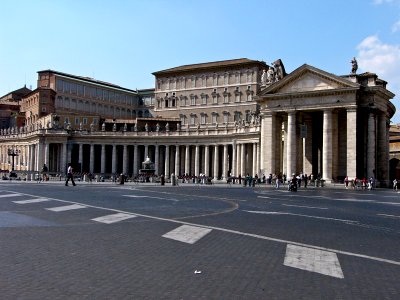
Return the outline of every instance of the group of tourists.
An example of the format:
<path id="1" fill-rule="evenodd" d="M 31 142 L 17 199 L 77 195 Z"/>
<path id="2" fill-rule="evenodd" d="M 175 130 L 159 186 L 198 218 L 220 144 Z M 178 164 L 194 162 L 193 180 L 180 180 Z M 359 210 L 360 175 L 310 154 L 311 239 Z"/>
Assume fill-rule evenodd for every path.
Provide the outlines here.
<path id="1" fill-rule="evenodd" d="M 372 176 L 368 179 L 364 177 L 365 178 L 360 179 L 356 177 L 353 179 L 352 180 L 347 177 L 349 176 L 346 176 L 344 180 L 344 184 L 346 189 L 350 188 L 355 189 L 361 189 L 366 190 L 366 189 L 370 190 L 375 188 L 375 181 L 373 177 Z"/>

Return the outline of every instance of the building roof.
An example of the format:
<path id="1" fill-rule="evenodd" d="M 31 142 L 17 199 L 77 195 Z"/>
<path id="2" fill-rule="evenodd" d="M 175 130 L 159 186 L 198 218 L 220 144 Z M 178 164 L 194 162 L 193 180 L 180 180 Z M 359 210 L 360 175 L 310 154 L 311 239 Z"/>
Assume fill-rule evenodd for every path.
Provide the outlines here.
<path id="1" fill-rule="evenodd" d="M 11 98 L 15 98 L 16 95 L 18 99 L 19 99 L 24 96 L 30 92 L 31 92 L 31 89 L 30 89 L 25 86 L 21 88 L 8 93 L 0 98 L 1 99 L 2 99 L 10 95 L 14 97 Z"/>
<path id="2" fill-rule="evenodd" d="M 172 68 L 159 71 L 152 73 L 154 75 L 159 75 L 172 73 L 183 72 L 194 71 L 213 68 L 229 67 L 233 66 L 253 64 L 258 64 L 262 65 L 266 67 L 266 63 L 262 61 L 252 60 L 245 58 L 239 58 L 241 59 L 236 59 L 219 61 L 209 62 L 196 64 L 184 65 Z"/>
<path id="3" fill-rule="evenodd" d="M 93 78 L 89 77 L 79 76 L 61 72 L 49 69 L 46 70 L 38 71 L 37 74 L 48 72 L 65 77 L 68 77 L 72 79 L 84 81 L 89 83 L 98 84 L 110 87 L 110 88 L 114 88 L 123 90 L 127 92 L 130 92 L 137 93 L 137 91 L 122 87 L 108 82 L 97 80 Z"/>

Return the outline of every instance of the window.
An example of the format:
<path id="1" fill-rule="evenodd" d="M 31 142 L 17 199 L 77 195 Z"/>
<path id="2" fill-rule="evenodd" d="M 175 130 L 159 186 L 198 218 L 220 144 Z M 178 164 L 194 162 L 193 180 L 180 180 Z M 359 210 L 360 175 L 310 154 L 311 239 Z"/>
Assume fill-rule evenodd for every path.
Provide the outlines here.
<path id="1" fill-rule="evenodd" d="M 191 101 L 191 105 L 196 105 L 196 98 L 193 94 L 191 97 L 190 95 Z"/>
<path id="2" fill-rule="evenodd" d="M 228 112 L 224 112 L 223 116 L 223 120 L 224 124 L 227 124 L 229 121 L 229 113 Z"/>
<path id="3" fill-rule="evenodd" d="M 83 118 L 83 123 L 82 121 L 83 125 L 87 125 L 87 118 Z"/>
<path id="4" fill-rule="evenodd" d="M 251 114 L 252 116 L 251 111 L 247 110 L 246 110 L 246 122 L 250 122 L 251 120 Z"/>
<path id="5" fill-rule="evenodd" d="M 213 104 L 218 104 L 218 97 L 215 93 L 212 97 L 213 101 Z"/>
<path id="6" fill-rule="evenodd" d="M 235 75 L 235 80 L 237 84 L 240 84 L 240 74 L 238 71 Z"/>
<path id="7" fill-rule="evenodd" d="M 99 124 L 98 123 L 98 119 L 97 118 L 93 118 L 92 124 L 93 123 L 95 125 Z"/>
<path id="8" fill-rule="evenodd" d="M 196 77 L 194 76 L 192 76 L 191 81 L 191 87 L 194 88 L 196 87 Z"/>
<path id="9" fill-rule="evenodd" d="M 201 95 L 202 105 L 207 105 L 207 95 L 203 94 Z"/>
<path id="10" fill-rule="evenodd" d="M 184 115 L 180 115 L 180 117 L 181 125 L 185 125 L 186 123 L 186 116 Z"/>
<path id="11" fill-rule="evenodd" d="M 234 116 L 234 120 L 235 122 L 239 122 L 241 119 L 241 112 L 235 111 Z"/>
<path id="12" fill-rule="evenodd" d="M 57 79 L 56 82 L 56 90 L 60 92 L 63 90 L 63 81 L 61 79 Z"/>
<path id="13" fill-rule="evenodd" d="M 202 125 L 206 124 L 206 114 L 202 113 L 201 116 L 201 123 Z"/>
<path id="14" fill-rule="evenodd" d="M 75 119 L 75 125 L 79 125 L 80 123 L 80 119 L 81 118 L 77 117 Z"/>
<path id="15" fill-rule="evenodd" d="M 160 90 L 161 88 L 161 80 L 158 80 L 157 83 L 157 90 Z"/>
<path id="16" fill-rule="evenodd" d="M 224 76 L 224 83 L 225 85 L 229 84 L 229 73 L 225 73 Z"/>
<path id="17" fill-rule="evenodd" d="M 186 79 L 183 77 L 181 80 L 181 89 L 185 89 L 186 87 Z"/>
<path id="18" fill-rule="evenodd" d="M 217 113 L 213 113 L 212 116 L 212 124 L 216 124 L 218 120 L 218 114 Z"/>
<path id="19" fill-rule="evenodd" d="M 218 76 L 219 75 L 215 74 L 213 76 L 213 84 L 214 86 L 218 85 Z"/>
<path id="20" fill-rule="evenodd" d="M 196 125 L 195 124 L 196 115 L 195 114 L 191 114 L 190 119 L 190 125 L 192 126 Z"/>
<path id="21" fill-rule="evenodd" d="M 186 102 L 185 97 L 181 97 L 180 100 L 181 98 L 181 106 L 185 106 L 186 104 Z"/>
<path id="22" fill-rule="evenodd" d="M 227 93 L 224 93 L 223 98 L 223 102 L 225 103 L 229 103 L 229 98 Z"/>
<path id="23" fill-rule="evenodd" d="M 204 76 L 206 75 L 202 76 L 202 87 L 206 87 L 206 76 Z"/>

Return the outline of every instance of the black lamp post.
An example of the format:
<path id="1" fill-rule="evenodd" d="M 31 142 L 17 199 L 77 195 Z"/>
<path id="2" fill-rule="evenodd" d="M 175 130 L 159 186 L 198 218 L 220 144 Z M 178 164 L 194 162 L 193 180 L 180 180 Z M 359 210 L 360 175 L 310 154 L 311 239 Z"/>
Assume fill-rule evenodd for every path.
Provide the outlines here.
<path id="1" fill-rule="evenodd" d="M 12 148 L 9 148 L 8 151 L 8 156 L 11 156 L 12 158 L 12 170 L 10 171 L 14 171 L 14 160 L 15 156 L 19 156 L 20 150 L 16 150 Z"/>

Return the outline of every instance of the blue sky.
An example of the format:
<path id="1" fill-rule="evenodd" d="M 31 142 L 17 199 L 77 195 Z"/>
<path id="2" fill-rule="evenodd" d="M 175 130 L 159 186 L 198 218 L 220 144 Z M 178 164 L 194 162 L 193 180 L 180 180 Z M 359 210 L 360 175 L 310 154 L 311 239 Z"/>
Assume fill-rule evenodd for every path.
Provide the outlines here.
<path id="1" fill-rule="evenodd" d="M 359 72 L 371 71 L 389 83 L 389 89 L 397 95 L 392 102 L 400 109 L 400 38 L 400 0 L 313 0 L 303 1 L 293 0 L 269 1 L 208 0 L 130 1 L 116 0 L 112 1 L 40 0 L 2 0 L 1 4 L 0 33 L 0 96 L 25 85 L 36 88 L 37 70 L 51 69 L 76 75 L 91 77 L 133 89 L 155 87 L 152 72 L 180 65 L 245 57 L 270 63 L 279 58 L 283 60 L 286 70 L 290 72 L 305 63 L 338 75 L 348 74 L 351 69 L 350 60 L 355 56 L 359 63 Z M 400 123 L 400 112 L 391 121 Z"/>

